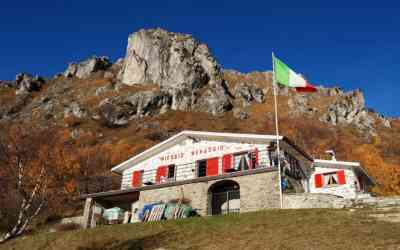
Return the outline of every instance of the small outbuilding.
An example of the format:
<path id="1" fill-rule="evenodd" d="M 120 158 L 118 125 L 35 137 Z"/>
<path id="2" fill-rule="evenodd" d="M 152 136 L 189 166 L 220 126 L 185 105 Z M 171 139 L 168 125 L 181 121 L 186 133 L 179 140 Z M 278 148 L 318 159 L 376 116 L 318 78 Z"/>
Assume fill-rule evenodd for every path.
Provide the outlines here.
<path id="1" fill-rule="evenodd" d="M 331 194 L 346 198 L 352 198 L 350 199 L 360 198 L 365 196 L 369 196 L 369 192 L 374 184 L 374 180 L 370 177 L 362 167 L 359 162 L 350 162 L 331 160 L 327 160 L 315 159 L 313 165 L 313 171 L 310 177 L 310 193 L 318 193 Z"/>

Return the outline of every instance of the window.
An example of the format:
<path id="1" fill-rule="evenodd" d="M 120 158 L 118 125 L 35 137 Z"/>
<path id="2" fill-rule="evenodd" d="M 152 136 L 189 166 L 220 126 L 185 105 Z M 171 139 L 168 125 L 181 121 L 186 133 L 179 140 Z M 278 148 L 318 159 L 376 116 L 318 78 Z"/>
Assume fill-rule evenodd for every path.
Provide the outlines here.
<path id="1" fill-rule="evenodd" d="M 338 183 L 338 177 L 336 171 L 335 173 L 331 173 L 323 174 L 323 178 L 324 184 L 325 182 L 327 186 L 333 185 L 337 185 Z"/>
<path id="2" fill-rule="evenodd" d="M 238 153 L 234 155 L 234 169 L 238 171 L 241 170 L 249 170 L 251 167 L 253 162 L 252 153 L 250 152 L 241 152 L 243 153 Z M 255 156 L 254 158 L 254 165 L 255 163 Z"/>
<path id="3" fill-rule="evenodd" d="M 202 160 L 197 162 L 197 175 L 198 177 L 202 177 L 206 176 L 207 170 L 207 162 L 206 160 Z"/>
<path id="4" fill-rule="evenodd" d="M 340 171 L 325 173 L 319 174 L 315 174 L 315 186 L 316 188 L 327 187 L 346 184 L 346 179 L 345 175 L 344 170 L 338 170 Z"/>
<path id="5" fill-rule="evenodd" d="M 175 180 L 175 170 L 176 166 L 175 164 L 171 164 L 167 166 L 161 166 L 157 168 L 156 175 L 156 183 L 163 183 L 167 181 L 171 181 Z"/>
<path id="6" fill-rule="evenodd" d="M 168 166 L 168 173 L 167 178 L 170 179 L 175 179 L 175 171 L 176 167 L 175 164 L 172 164 Z"/>

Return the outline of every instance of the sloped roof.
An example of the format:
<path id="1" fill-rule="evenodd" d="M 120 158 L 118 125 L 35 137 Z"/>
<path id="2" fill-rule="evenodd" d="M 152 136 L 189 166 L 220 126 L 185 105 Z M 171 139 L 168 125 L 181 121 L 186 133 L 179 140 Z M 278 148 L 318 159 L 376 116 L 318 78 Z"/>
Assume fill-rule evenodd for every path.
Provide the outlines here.
<path id="1" fill-rule="evenodd" d="M 362 165 L 358 162 L 352 162 L 342 161 L 330 160 L 314 159 L 314 163 L 319 165 L 320 166 L 330 166 L 334 165 L 345 166 L 351 167 L 352 166 L 357 167 L 355 166 L 360 166 Z"/>
<path id="2" fill-rule="evenodd" d="M 188 138 L 203 140 L 216 140 L 230 142 L 238 142 L 261 143 L 268 143 L 277 139 L 276 135 L 251 134 L 235 133 L 214 132 L 196 131 L 185 130 L 156 145 L 132 157 L 116 166 L 110 170 L 114 172 L 120 173 L 131 166 L 136 164 L 153 156 Z M 308 159 L 312 160 L 312 158 L 289 140 L 283 136 L 279 136 L 279 140 L 283 140 L 287 143 L 291 145 Z"/>

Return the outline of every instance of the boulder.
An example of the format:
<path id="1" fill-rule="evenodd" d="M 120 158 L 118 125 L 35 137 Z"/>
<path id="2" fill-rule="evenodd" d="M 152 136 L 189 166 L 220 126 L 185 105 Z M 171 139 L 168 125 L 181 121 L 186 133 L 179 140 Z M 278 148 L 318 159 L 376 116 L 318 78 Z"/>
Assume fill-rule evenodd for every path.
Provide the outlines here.
<path id="1" fill-rule="evenodd" d="M 109 68 L 111 65 L 110 61 L 109 61 L 108 57 L 97 57 L 95 56 L 79 63 L 70 63 L 67 69 L 64 73 L 65 78 L 66 77 L 75 77 L 83 79 L 87 78 L 93 73 L 101 70 L 105 70 Z"/>
<path id="2" fill-rule="evenodd" d="M 100 87 L 98 87 L 95 91 L 95 95 L 97 96 L 102 95 L 102 94 L 112 90 L 116 90 L 116 86 L 112 83 L 109 83 L 104 86 Z"/>
<path id="3" fill-rule="evenodd" d="M 231 111 L 233 111 L 233 116 L 236 118 L 241 120 L 246 119 L 249 117 L 248 113 L 238 108 L 235 108 Z"/>
<path id="4" fill-rule="evenodd" d="M 391 128 L 391 121 L 389 119 L 382 115 L 377 113 L 374 114 L 376 114 L 378 119 L 381 123 L 382 126 L 386 128 Z"/>
<path id="5" fill-rule="evenodd" d="M 80 103 L 74 102 L 73 102 L 68 105 L 68 106 L 64 108 L 64 117 L 67 117 L 74 116 L 74 117 L 82 119 L 87 117 L 87 111 L 78 104 Z"/>

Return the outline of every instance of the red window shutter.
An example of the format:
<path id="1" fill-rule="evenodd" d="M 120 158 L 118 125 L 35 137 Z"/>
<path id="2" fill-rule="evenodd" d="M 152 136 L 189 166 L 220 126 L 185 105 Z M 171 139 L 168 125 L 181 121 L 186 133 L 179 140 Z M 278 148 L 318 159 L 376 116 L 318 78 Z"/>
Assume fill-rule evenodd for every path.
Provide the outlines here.
<path id="1" fill-rule="evenodd" d="M 209 159 L 207 160 L 207 164 L 206 175 L 209 176 L 214 176 L 218 175 L 218 158 L 211 158 L 213 159 Z"/>
<path id="2" fill-rule="evenodd" d="M 344 170 L 339 170 L 341 171 L 337 171 L 338 181 L 340 185 L 346 184 L 345 175 Z"/>
<path id="3" fill-rule="evenodd" d="M 156 175 L 156 182 L 159 183 L 161 182 L 161 177 L 166 177 L 167 175 L 167 166 L 161 166 L 157 168 Z"/>
<path id="4" fill-rule="evenodd" d="M 142 172 L 140 171 L 134 171 L 132 174 L 132 187 L 139 187 L 141 183 Z"/>
<path id="5" fill-rule="evenodd" d="M 232 160 L 233 156 L 230 154 L 226 154 L 228 155 L 224 155 L 222 159 L 222 165 L 223 173 L 226 173 L 226 169 L 227 170 L 232 168 Z"/>
<path id="6" fill-rule="evenodd" d="M 318 188 L 319 188 L 323 186 L 323 182 L 322 175 L 320 174 L 315 174 L 315 187 Z"/>

